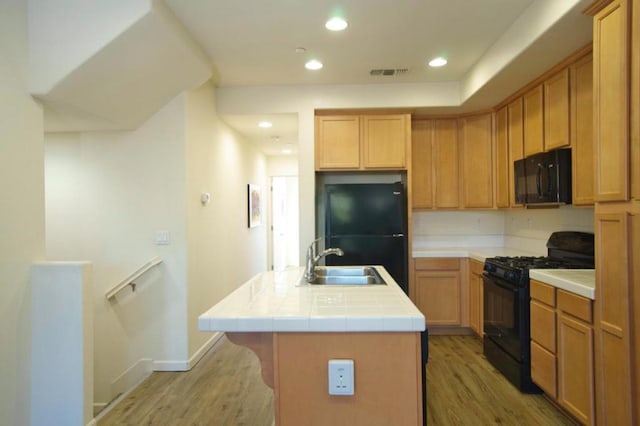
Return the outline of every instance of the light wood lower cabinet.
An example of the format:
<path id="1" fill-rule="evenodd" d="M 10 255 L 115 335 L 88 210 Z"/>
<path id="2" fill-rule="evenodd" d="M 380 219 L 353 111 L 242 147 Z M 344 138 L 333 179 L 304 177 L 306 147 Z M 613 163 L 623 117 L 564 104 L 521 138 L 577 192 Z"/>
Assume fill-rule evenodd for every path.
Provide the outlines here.
<path id="1" fill-rule="evenodd" d="M 460 258 L 416 258 L 414 262 L 415 268 L 415 304 L 425 316 L 427 326 L 461 326 L 461 283 Z"/>
<path id="2" fill-rule="evenodd" d="M 595 424 L 594 363 L 593 301 L 531 279 L 531 300 L 530 305 L 531 327 L 531 372 L 533 381 L 544 390 L 546 394 L 554 399 L 567 411 L 583 424 Z"/>
<path id="3" fill-rule="evenodd" d="M 483 282 L 482 278 L 483 268 L 483 263 L 469 258 L 469 326 L 475 333 L 481 337 L 483 336 L 483 319 L 484 315 L 483 308 Z"/>

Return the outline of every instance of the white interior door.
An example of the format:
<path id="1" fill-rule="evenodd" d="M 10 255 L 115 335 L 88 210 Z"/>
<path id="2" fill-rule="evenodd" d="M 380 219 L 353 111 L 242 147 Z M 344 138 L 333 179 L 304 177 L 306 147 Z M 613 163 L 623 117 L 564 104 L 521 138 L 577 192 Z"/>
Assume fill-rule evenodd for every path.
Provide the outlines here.
<path id="1" fill-rule="evenodd" d="M 298 238 L 299 221 L 298 212 L 298 177 L 294 176 L 277 176 L 272 178 L 272 260 L 272 268 L 277 271 L 286 269 L 287 267 L 298 266 L 299 245 Z"/>

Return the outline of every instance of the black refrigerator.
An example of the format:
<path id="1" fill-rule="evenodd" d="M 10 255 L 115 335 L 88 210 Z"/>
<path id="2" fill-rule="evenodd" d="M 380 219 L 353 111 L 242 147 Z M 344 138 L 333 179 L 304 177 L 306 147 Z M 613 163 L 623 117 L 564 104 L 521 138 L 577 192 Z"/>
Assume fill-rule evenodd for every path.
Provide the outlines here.
<path id="1" fill-rule="evenodd" d="M 396 183 L 362 184 L 325 184 L 324 189 L 325 231 L 325 247 L 340 247 L 344 252 L 343 256 L 326 256 L 325 261 L 326 265 L 382 265 L 408 295 L 407 223 L 406 198 L 404 186 L 400 181 Z"/>

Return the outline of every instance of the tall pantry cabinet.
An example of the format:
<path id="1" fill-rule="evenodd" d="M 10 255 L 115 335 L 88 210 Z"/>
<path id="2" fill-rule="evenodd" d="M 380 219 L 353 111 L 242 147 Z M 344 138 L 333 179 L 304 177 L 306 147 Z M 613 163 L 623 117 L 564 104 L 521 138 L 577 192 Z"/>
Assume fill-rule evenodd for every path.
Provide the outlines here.
<path id="1" fill-rule="evenodd" d="M 594 106 L 594 179 L 596 253 L 595 346 L 596 372 L 596 418 L 598 424 L 618 425 L 637 424 L 640 420 L 640 409 L 638 389 L 640 382 L 640 155 L 640 27 L 640 0 L 600 0 L 593 3 L 585 12 L 593 16 Z"/>

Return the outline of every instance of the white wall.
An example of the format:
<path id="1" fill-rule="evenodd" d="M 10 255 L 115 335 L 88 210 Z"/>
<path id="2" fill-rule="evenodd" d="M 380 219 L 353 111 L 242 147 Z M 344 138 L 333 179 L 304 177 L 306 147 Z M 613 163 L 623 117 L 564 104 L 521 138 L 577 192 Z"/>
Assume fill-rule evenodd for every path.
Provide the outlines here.
<path id="1" fill-rule="evenodd" d="M 269 177 L 278 176 L 298 176 L 298 156 L 268 156 L 267 159 L 267 173 Z"/>
<path id="2" fill-rule="evenodd" d="M 137 130 L 127 132 L 46 133 L 47 252 L 49 260 L 89 260 L 94 263 L 95 347 L 95 398 L 98 405 L 104 404 L 153 370 L 179 370 L 189 368 L 191 358 L 212 335 L 197 332 L 197 316 L 252 276 L 266 269 L 266 226 L 249 229 L 247 225 L 247 183 L 256 183 L 267 188 L 266 159 L 224 124 L 216 115 L 214 89 L 207 84 L 174 99 Z M 140 279 L 135 293 L 123 289 L 114 302 L 106 301 L 104 293 L 157 254 L 164 262 Z M 155 245 L 156 230 L 169 230 L 170 245 Z M 200 196 L 204 191 L 211 194 L 211 203 L 202 207 Z"/>
<path id="3" fill-rule="evenodd" d="M 505 228 L 504 215 L 503 211 L 436 211 L 432 212 L 414 212 L 412 216 L 414 237 L 413 242 L 414 248 L 459 247 L 490 247 L 503 246 Z"/>
<path id="4" fill-rule="evenodd" d="M 569 231 L 594 232 L 594 208 L 579 208 L 571 206 L 563 206 L 558 208 L 546 209 L 522 209 L 505 211 L 505 245 L 509 247 L 518 247 L 525 250 L 540 253 L 547 253 L 546 242 L 553 231 Z"/>
<path id="5" fill-rule="evenodd" d="M 215 107 L 214 88 L 208 83 L 186 94 L 186 133 L 187 213 L 188 307 L 187 314 L 190 355 L 198 350 L 212 334 L 197 331 L 197 317 L 252 276 L 267 269 L 267 217 L 263 216 L 263 225 L 248 229 L 247 206 L 248 201 L 247 188 L 248 183 L 261 185 L 263 192 L 263 212 L 266 216 L 268 183 L 266 169 L 266 157 L 257 151 L 217 117 Z M 211 202 L 204 207 L 200 201 L 201 193 L 211 194 Z"/>
<path id="6" fill-rule="evenodd" d="M 0 4 L 0 201 L 0 349 L 0 423 L 8 425 L 24 425 L 29 423 L 30 331 L 30 270 L 32 262 L 44 260 L 44 189 L 43 166 L 44 157 L 42 109 L 27 93 L 27 19 L 26 2 L 21 0 L 3 0 Z"/>
<path id="7" fill-rule="evenodd" d="M 116 380 L 130 368 L 149 359 L 157 361 L 183 361 L 188 358 L 186 326 L 186 262 L 185 155 L 184 151 L 185 99 L 184 94 L 173 100 L 138 129 L 132 132 L 101 132 L 65 134 L 45 134 L 46 150 L 47 253 L 48 260 L 88 260 L 94 263 L 95 400 L 99 403 L 106 403 L 122 389 Z M 156 255 L 165 261 L 139 281 L 136 294 L 124 289 L 112 303 L 104 297 L 104 293 Z M 155 230 L 167 230 L 170 234 L 170 245 L 155 245 Z M 134 368 L 129 374 L 140 374 L 146 369 Z"/>
<path id="8" fill-rule="evenodd" d="M 594 208 L 577 208 L 569 205 L 556 208 L 543 208 L 502 210 L 414 212 L 413 217 L 414 248 L 459 247 L 479 246 L 483 247 L 502 246 L 517 248 L 542 255 L 547 253 L 546 242 L 553 231 L 569 231 L 594 232 Z"/>

